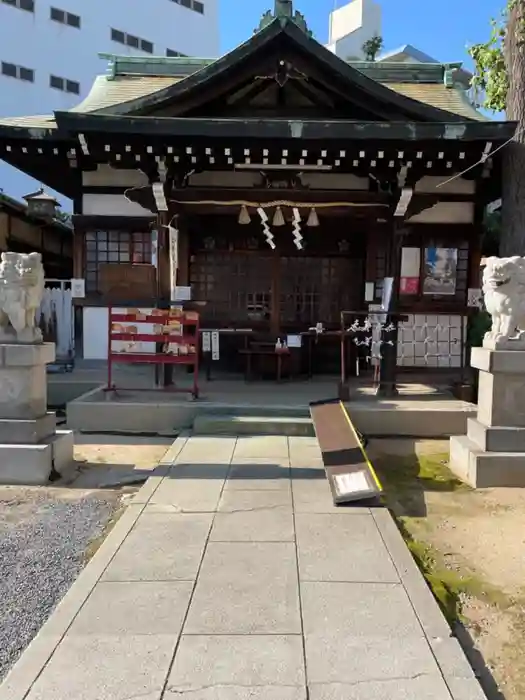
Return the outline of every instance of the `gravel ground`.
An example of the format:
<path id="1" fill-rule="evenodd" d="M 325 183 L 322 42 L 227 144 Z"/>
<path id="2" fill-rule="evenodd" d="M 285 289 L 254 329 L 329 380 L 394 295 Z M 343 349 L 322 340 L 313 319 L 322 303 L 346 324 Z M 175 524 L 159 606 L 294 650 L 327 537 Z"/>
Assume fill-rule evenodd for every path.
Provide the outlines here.
<path id="1" fill-rule="evenodd" d="M 84 567 L 86 550 L 91 541 L 101 535 L 109 520 L 119 505 L 119 496 L 115 493 L 88 493 L 72 489 L 25 489 L 0 487 L 0 680 L 4 677 L 49 616 Z"/>

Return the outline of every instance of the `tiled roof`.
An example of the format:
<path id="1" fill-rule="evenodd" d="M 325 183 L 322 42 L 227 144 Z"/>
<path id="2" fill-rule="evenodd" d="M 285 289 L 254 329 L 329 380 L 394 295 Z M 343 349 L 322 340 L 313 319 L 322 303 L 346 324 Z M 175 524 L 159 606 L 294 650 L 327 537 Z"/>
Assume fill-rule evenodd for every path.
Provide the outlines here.
<path id="1" fill-rule="evenodd" d="M 90 92 L 84 100 L 70 111 L 85 113 L 94 112 L 153 94 L 183 80 L 184 76 L 164 75 L 160 76 L 150 75 L 117 75 L 113 77 L 104 75 L 97 77 Z M 460 87 L 447 87 L 441 82 L 393 82 L 382 79 L 382 84 L 400 94 L 440 109 L 475 120 L 486 121 L 485 117 L 475 110 Z M 31 117 L 19 117 L 0 120 L 0 126 L 7 126 L 46 129 L 55 129 L 56 125 L 53 116 L 33 116 Z"/>
<path id="2" fill-rule="evenodd" d="M 123 76 L 109 79 L 105 76 L 100 76 L 96 79 L 90 92 L 82 102 L 70 111 L 77 112 L 92 112 L 151 94 L 179 82 L 183 78 L 172 76 Z"/>
<path id="3" fill-rule="evenodd" d="M 487 121 L 486 117 L 479 113 L 470 103 L 464 91 L 458 87 L 447 87 L 443 84 L 405 83 L 383 83 L 388 87 L 398 93 L 410 98 L 415 99 L 443 110 L 458 114 L 467 118 L 482 121 Z"/>

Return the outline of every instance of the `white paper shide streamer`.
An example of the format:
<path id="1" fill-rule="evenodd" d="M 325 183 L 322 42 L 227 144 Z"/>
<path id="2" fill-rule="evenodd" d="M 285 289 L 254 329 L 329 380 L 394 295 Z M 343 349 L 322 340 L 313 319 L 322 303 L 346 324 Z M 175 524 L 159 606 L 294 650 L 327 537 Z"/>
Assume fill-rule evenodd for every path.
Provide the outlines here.
<path id="1" fill-rule="evenodd" d="M 274 237 L 271 231 L 270 227 L 268 223 L 268 217 L 266 213 L 262 207 L 258 207 L 257 211 L 261 220 L 262 228 L 267 242 L 271 249 L 275 249 L 276 247 L 274 240 Z"/>
<path id="2" fill-rule="evenodd" d="M 298 250 L 303 250 L 303 239 L 301 231 L 301 224 L 300 226 L 301 218 L 300 213 L 298 208 L 294 206 L 293 211 L 293 217 L 292 221 L 294 242 L 295 245 Z"/>

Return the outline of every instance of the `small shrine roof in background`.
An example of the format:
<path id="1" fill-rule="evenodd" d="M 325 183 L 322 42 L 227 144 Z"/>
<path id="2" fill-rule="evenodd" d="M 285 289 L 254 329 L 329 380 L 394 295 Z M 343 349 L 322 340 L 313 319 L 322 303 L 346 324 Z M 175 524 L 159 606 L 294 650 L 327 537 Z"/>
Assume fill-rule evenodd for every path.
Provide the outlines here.
<path id="1" fill-rule="evenodd" d="M 290 20 L 309 36 L 313 36 L 313 32 L 309 30 L 305 17 L 300 11 L 293 11 L 293 0 L 275 0 L 274 11 L 269 10 L 264 13 L 255 32 L 261 31 L 263 29 L 276 19 L 284 21 Z"/>

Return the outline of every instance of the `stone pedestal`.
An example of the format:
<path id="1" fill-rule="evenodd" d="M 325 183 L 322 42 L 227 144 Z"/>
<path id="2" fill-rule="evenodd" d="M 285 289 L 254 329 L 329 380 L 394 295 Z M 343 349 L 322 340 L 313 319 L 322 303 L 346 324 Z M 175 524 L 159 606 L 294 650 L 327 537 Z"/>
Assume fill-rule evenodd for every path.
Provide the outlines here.
<path id="1" fill-rule="evenodd" d="M 479 370 L 478 410 L 476 419 L 468 419 L 467 435 L 450 437 L 450 467 L 458 477 L 475 487 L 506 487 L 525 486 L 525 350 L 494 350 L 484 347 L 472 349 L 471 366 Z"/>
<path id="2" fill-rule="evenodd" d="M 0 343 L 0 483 L 31 485 L 47 483 L 52 473 L 59 473 L 73 462 L 73 431 L 56 431 L 56 415 L 47 411 L 47 386 L 46 365 L 55 360 L 55 346 L 51 343 L 25 345 Z"/>

